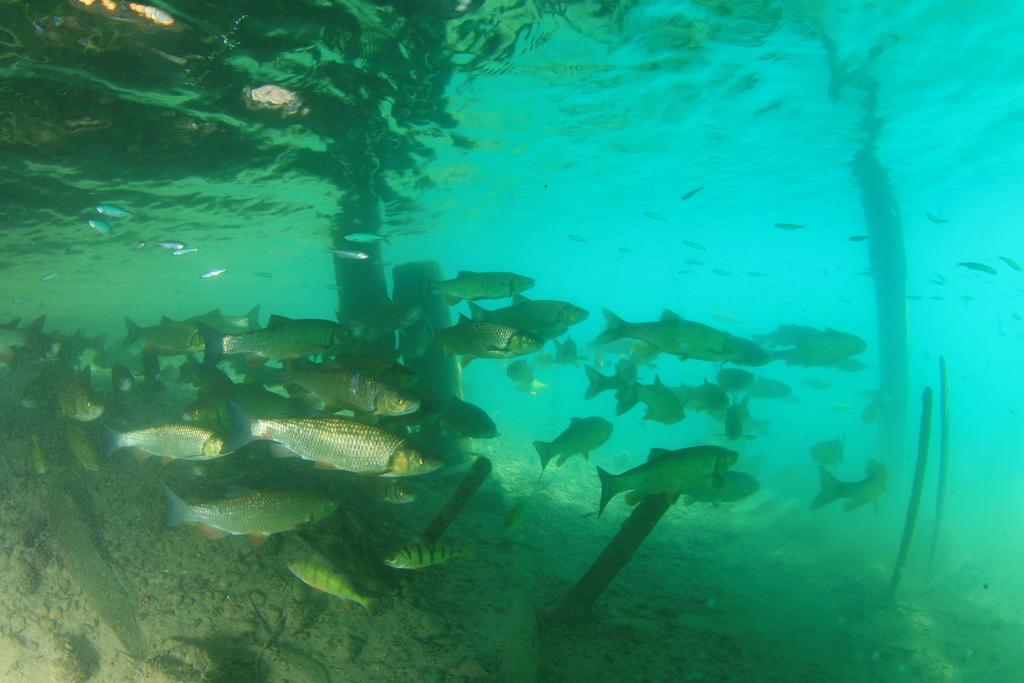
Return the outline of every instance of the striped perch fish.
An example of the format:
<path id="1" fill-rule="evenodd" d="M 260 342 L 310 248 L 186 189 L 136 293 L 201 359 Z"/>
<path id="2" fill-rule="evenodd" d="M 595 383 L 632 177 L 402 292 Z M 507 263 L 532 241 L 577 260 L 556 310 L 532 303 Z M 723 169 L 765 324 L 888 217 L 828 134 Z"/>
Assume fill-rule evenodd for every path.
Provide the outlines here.
<path id="1" fill-rule="evenodd" d="M 416 541 L 403 546 L 384 561 L 387 566 L 398 569 L 407 569 L 418 570 L 430 566 L 443 563 L 453 558 L 464 557 L 471 557 L 468 549 L 460 547 L 453 547 L 438 543 L 428 543 L 420 541 Z"/>

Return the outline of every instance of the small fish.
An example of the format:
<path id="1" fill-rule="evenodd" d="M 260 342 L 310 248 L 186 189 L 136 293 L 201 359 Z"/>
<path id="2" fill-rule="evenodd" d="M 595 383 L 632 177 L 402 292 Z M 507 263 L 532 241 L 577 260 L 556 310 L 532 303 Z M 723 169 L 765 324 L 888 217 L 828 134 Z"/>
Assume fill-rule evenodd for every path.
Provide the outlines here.
<path id="1" fill-rule="evenodd" d="M 82 467 L 91 471 L 99 470 L 99 453 L 80 426 L 76 422 L 68 421 L 63 424 L 64 437 L 70 451 Z"/>
<path id="2" fill-rule="evenodd" d="M 110 225 L 103 221 L 91 219 L 86 222 L 94 230 L 105 236 L 112 236 L 113 231 Z"/>
<path id="3" fill-rule="evenodd" d="M 755 271 L 750 271 L 746 274 L 751 277 L 766 277 L 766 274 L 761 272 Z"/>
<path id="4" fill-rule="evenodd" d="M 162 26 L 170 26 L 174 24 L 174 18 L 164 10 L 152 6 L 129 2 L 128 7 L 134 12 L 140 16 L 147 19 L 156 24 Z M 116 3 L 110 3 L 116 7 Z"/>
<path id="5" fill-rule="evenodd" d="M 686 265 L 696 266 L 700 266 L 705 265 L 705 262 L 698 259 L 687 259 L 685 262 Z"/>
<path id="6" fill-rule="evenodd" d="M 38 436 L 32 435 L 32 455 L 33 465 L 36 473 L 41 475 L 48 473 L 48 464 L 39 442 Z"/>
<path id="7" fill-rule="evenodd" d="M 416 541 L 401 548 L 384 560 L 384 564 L 393 568 L 418 570 L 430 566 L 442 563 L 453 558 L 466 557 L 470 554 L 463 548 L 456 548 L 440 543 L 428 543 Z"/>
<path id="8" fill-rule="evenodd" d="M 865 479 L 853 482 L 842 482 L 833 477 L 824 466 L 818 465 L 821 479 L 821 488 L 818 495 L 811 505 L 811 509 L 816 509 L 840 498 L 848 498 L 843 510 L 849 512 L 869 502 L 874 502 L 877 510 L 877 499 L 885 490 L 887 475 L 887 468 L 883 464 L 870 460 L 867 466 Z"/>
<path id="9" fill-rule="evenodd" d="M 47 281 L 51 280 L 55 278 L 59 275 L 59 272 L 52 272 L 44 275 L 39 279 L 42 281 Z"/>
<path id="10" fill-rule="evenodd" d="M 351 260 L 364 260 L 369 258 L 369 254 L 359 251 L 337 250 L 332 250 L 332 253 L 339 258 Z"/>
<path id="11" fill-rule="evenodd" d="M 370 233 L 351 233 L 344 236 L 343 239 L 349 242 L 356 243 L 376 243 L 382 241 L 386 243 L 390 243 L 388 238 L 389 237 Z"/>
<path id="12" fill-rule="evenodd" d="M 143 250 L 147 246 L 147 242 L 142 240 L 136 242 L 135 247 L 136 250 Z"/>
<path id="13" fill-rule="evenodd" d="M 685 201 L 691 198 L 702 190 L 704 186 L 702 185 L 687 192 L 681 196 L 681 200 Z"/>
<path id="14" fill-rule="evenodd" d="M 625 247 L 619 246 L 621 247 L 617 247 L 617 250 L 622 253 L 626 253 L 630 254 L 635 253 L 632 249 Z"/>
<path id="15" fill-rule="evenodd" d="M 810 453 L 813 460 L 820 465 L 831 466 L 837 466 L 843 461 L 844 453 L 844 437 L 821 442 L 815 445 L 810 448 Z"/>
<path id="16" fill-rule="evenodd" d="M 930 212 L 926 212 L 927 218 L 932 222 L 936 224 L 944 224 L 949 222 L 949 219 L 938 216 Z"/>
<path id="17" fill-rule="evenodd" d="M 221 457 L 224 453 L 224 439 L 219 433 L 194 424 L 165 424 L 158 426 L 120 433 L 108 428 L 104 452 L 108 457 L 117 451 L 126 448 L 133 449 L 168 460 L 176 459 L 185 460 L 205 460 Z"/>
<path id="18" fill-rule="evenodd" d="M 172 255 L 177 256 L 185 255 L 198 252 L 200 250 L 197 248 L 182 248 L 180 249 L 176 249 L 170 252 Z"/>
<path id="19" fill-rule="evenodd" d="M 373 614 L 378 600 L 366 595 L 354 588 L 349 578 L 338 570 L 330 561 L 318 553 L 314 553 L 311 557 L 297 560 L 288 564 L 288 568 L 294 576 L 307 585 L 314 589 L 360 605 L 365 609 L 368 614 Z"/>
<path id="20" fill-rule="evenodd" d="M 663 215 L 659 213 L 650 211 L 644 212 L 644 216 L 648 218 L 648 219 L 662 221 L 667 221 L 667 218 Z"/>
<path id="21" fill-rule="evenodd" d="M 221 268 L 219 269 L 212 270 L 202 274 L 201 273 L 199 277 L 202 279 L 209 279 L 217 277 L 227 272 L 227 268 Z"/>
<path id="22" fill-rule="evenodd" d="M 405 504 L 413 502 L 417 499 L 417 496 L 406 488 L 399 480 L 380 477 L 367 478 L 376 484 L 376 492 L 381 499 L 391 504 Z"/>
<path id="23" fill-rule="evenodd" d="M 997 271 L 992 267 L 982 263 L 974 262 L 959 262 L 958 265 L 973 270 L 993 275 L 997 275 Z"/>
<path id="24" fill-rule="evenodd" d="M 532 442 L 541 460 L 542 473 L 551 459 L 557 456 L 556 466 L 561 467 L 571 455 L 581 454 L 585 459 L 589 459 L 590 452 L 602 446 L 611 436 L 613 429 L 612 424 L 600 417 L 577 418 L 573 417 L 565 430 L 550 442 L 538 441 Z"/>
<path id="25" fill-rule="evenodd" d="M 716 268 L 712 270 L 712 274 L 713 273 L 720 276 L 732 276 L 733 272 L 722 269 Z"/>
<path id="26" fill-rule="evenodd" d="M 171 240 L 169 241 L 158 241 L 157 243 L 161 248 L 173 251 L 174 250 L 184 249 L 186 246 L 184 242 Z"/>
<path id="27" fill-rule="evenodd" d="M 1019 271 L 1023 270 L 1020 264 L 1014 260 L 1008 257 L 1002 256 L 998 256 L 1001 260 L 1014 270 Z"/>
<path id="28" fill-rule="evenodd" d="M 781 222 L 779 223 L 775 223 L 775 227 L 785 230 L 795 230 L 805 228 L 807 224 L 798 224 Z"/>
<path id="29" fill-rule="evenodd" d="M 118 218 L 127 218 L 131 216 L 131 213 L 122 208 L 114 205 L 104 204 L 100 204 L 95 207 L 96 212 L 109 217 Z"/>
<path id="30" fill-rule="evenodd" d="M 314 524 L 333 514 L 339 503 L 308 492 L 251 492 L 237 497 L 195 504 L 187 503 L 174 493 L 166 484 L 162 484 L 166 508 L 165 524 L 169 527 L 185 524 L 197 524 L 210 538 L 219 538 L 228 535 L 249 535 L 255 540 L 264 540 L 270 535 Z"/>
<path id="31" fill-rule="evenodd" d="M 585 243 L 589 242 L 589 238 L 578 235 L 571 234 L 567 236 L 571 240 L 576 242 Z"/>
<path id="32" fill-rule="evenodd" d="M 523 497 L 519 497 L 515 501 L 503 520 L 503 529 L 505 533 L 516 533 L 522 530 L 525 524 L 527 498 Z"/>
<path id="33" fill-rule="evenodd" d="M 702 245 L 694 241 L 688 240 L 684 240 L 682 243 L 686 246 L 694 249 L 706 251 L 706 247 L 702 246 Z"/>
<path id="34" fill-rule="evenodd" d="M 847 238 L 852 242 L 858 242 L 863 241 L 868 239 L 868 235 L 854 235 Z"/>

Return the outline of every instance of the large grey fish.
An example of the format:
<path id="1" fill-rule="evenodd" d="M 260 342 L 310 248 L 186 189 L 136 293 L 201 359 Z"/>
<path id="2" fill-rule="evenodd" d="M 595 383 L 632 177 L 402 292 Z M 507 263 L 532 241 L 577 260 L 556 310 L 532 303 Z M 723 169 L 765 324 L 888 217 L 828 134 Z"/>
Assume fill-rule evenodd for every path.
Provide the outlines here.
<path id="1" fill-rule="evenodd" d="M 224 334 L 244 332 L 259 329 L 259 304 L 243 316 L 234 316 L 224 315 L 219 308 L 198 316 L 189 317 L 185 322 L 201 323 Z"/>
<path id="2" fill-rule="evenodd" d="M 487 272 L 459 271 L 456 278 L 430 282 L 430 293 L 440 294 L 450 303 L 455 303 L 461 300 L 473 301 L 483 299 L 497 299 L 511 297 L 534 286 L 535 282 L 532 278 L 509 272 Z"/>
<path id="3" fill-rule="evenodd" d="M 645 404 L 647 408 L 643 419 L 656 421 L 666 424 L 674 424 L 685 418 L 684 406 L 676 392 L 662 384 L 660 377 L 656 375 L 654 383 L 650 385 L 636 383 L 635 388 L 637 399 Z"/>
<path id="4" fill-rule="evenodd" d="M 590 452 L 604 444 L 612 434 L 613 428 L 611 423 L 600 417 L 579 418 L 575 417 L 570 420 L 570 425 L 551 442 L 534 441 L 533 444 L 541 460 L 542 472 L 553 457 L 560 456 L 555 465 L 560 467 L 571 455 L 582 454 L 584 458 L 589 458 Z"/>
<path id="5" fill-rule="evenodd" d="M 366 413 L 384 416 L 401 416 L 418 411 L 421 401 L 411 391 L 382 377 L 355 367 L 333 366 L 326 365 L 292 369 L 288 379 L 309 391 L 326 404 L 331 413 L 343 408 L 359 413 Z"/>
<path id="6" fill-rule="evenodd" d="M 317 522 L 331 515 L 339 507 L 336 502 L 309 492 L 251 492 L 237 497 L 203 503 L 189 504 L 174 493 L 166 484 L 162 484 L 166 507 L 166 525 L 170 527 L 185 524 L 197 524 L 208 535 L 215 538 L 227 535 L 249 535 L 257 539 L 263 539 L 272 534 L 291 530 Z"/>
<path id="7" fill-rule="evenodd" d="M 503 323 L 532 333 L 545 340 L 560 336 L 571 326 L 585 320 L 589 316 L 587 311 L 570 303 L 556 300 L 534 300 L 518 295 L 513 298 L 512 306 L 490 311 L 470 302 L 471 318 L 475 320 Z"/>
<path id="8" fill-rule="evenodd" d="M 636 503 L 644 496 L 657 493 L 678 494 L 710 484 L 720 487 L 725 484 L 721 475 L 736 463 L 739 455 L 736 451 L 710 445 L 690 447 L 672 451 L 657 448 L 651 449 L 647 462 L 620 474 L 613 475 L 599 467 L 597 469 L 601 483 L 601 496 L 598 515 L 602 513 L 609 501 L 620 492 L 629 491 L 629 502 Z"/>
<path id="9" fill-rule="evenodd" d="M 717 506 L 723 503 L 737 502 L 759 491 L 759 482 L 751 475 L 741 472 L 730 470 L 722 473 L 722 487 L 717 487 L 711 484 L 688 490 L 683 496 L 684 505 L 691 505 L 698 502 L 707 503 Z"/>
<path id="10" fill-rule="evenodd" d="M 348 337 L 347 329 L 332 321 L 319 319 L 293 319 L 272 315 L 267 328 L 243 333 L 223 335 L 207 325 L 200 324 L 199 329 L 205 342 L 204 365 L 216 364 L 224 355 L 249 354 L 275 360 L 299 358 L 326 352 Z"/>
<path id="11" fill-rule="evenodd" d="M 435 331 L 435 339 L 441 344 L 445 355 L 457 354 L 462 356 L 462 366 L 465 367 L 474 357 L 495 358 L 507 358 L 528 354 L 539 350 L 543 344 L 542 340 L 530 333 L 502 323 L 474 321 L 460 314 L 458 323 L 454 326 Z"/>
<path id="12" fill-rule="evenodd" d="M 387 301 L 383 305 L 372 312 L 351 320 L 348 324 L 354 336 L 368 343 L 373 343 L 397 330 L 404 330 L 421 321 L 423 317 L 422 307 L 416 303 Z"/>
<path id="13" fill-rule="evenodd" d="M 165 354 L 176 354 L 202 351 L 204 339 L 200 334 L 198 325 L 194 322 L 182 321 L 175 321 L 163 315 L 158 325 L 147 327 L 141 327 L 128 318 L 124 319 L 127 331 L 123 346 L 128 346 L 140 340 L 144 342 L 147 348 L 151 348 Z"/>
<path id="14" fill-rule="evenodd" d="M 259 440 L 275 441 L 297 457 L 313 461 L 321 469 L 338 469 L 362 474 L 385 476 L 409 476 L 427 473 L 441 465 L 438 460 L 423 453 L 405 437 L 388 431 L 378 426 L 340 417 L 326 417 L 263 419 L 251 417 L 236 403 L 230 401 L 228 405 L 234 430 L 227 441 L 228 450 L 234 450 L 252 441 Z"/>
<path id="15" fill-rule="evenodd" d="M 812 504 L 811 509 L 816 509 L 840 498 L 848 499 L 844 506 L 844 511 L 851 511 L 869 502 L 874 502 L 877 510 L 877 499 L 884 491 L 886 486 L 887 472 L 887 466 L 871 459 L 867 465 L 865 479 L 853 482 L 842 482 L 832 476 L 824 466 L 819 465 L 821 480 L 820 492 Z"/>
<path id="16" fill-rule="evenodd" d="M 224 439 L 217 432 L 195 424 L 167 424 L 126 432 L 109 431 L 105 451 L 109 455 L 123 448 L 133 448 L 148 454 L 168 459 L 203 460 L 220 457 L 223 453 Z"/>
<path id="17" fill-rule="evenodd" d="M 761 365 L 770 361 L 771 357 L 753 342 L 700 323 L 683 319 L 672 311 L 664 310 L 659 321 L 635 323 L 623 320 L 610 311 L 604 310 L 607 327 L 594 343 L 603 344 L 625 337 L 644 342 L 663 352 L 686 358 L 713 361 L 728 361 L 745 365 Z"/>
<path id="18" fill-rule="evenodd" d="M 814 461 L 820 465 L 831 466 L 837 466 L 842 462 L 844 454 L 844 437 L 840 437 L 835 439 L 824 441 L 814 445 L 810 449 L 811 456 Z"/>

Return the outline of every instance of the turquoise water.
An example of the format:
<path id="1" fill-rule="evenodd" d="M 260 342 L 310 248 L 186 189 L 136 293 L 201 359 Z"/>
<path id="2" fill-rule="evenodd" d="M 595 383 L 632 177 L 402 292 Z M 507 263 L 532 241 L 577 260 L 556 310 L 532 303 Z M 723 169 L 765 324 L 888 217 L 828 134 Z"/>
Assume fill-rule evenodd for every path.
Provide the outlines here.
<path id="1" fill-rule="evenodd" d="M 44 335 L 107 336 L 80 355 L 58 354 L 50 341 L 2 348 L 0 428 L 8 445 L 1 530 L 10 592 L 0 605 L 1 671 L 11 680 L 844 680 L 1011 680 L 1020 668 L 1023 469 L 1018 464 L 1024 240 L 1019 229 L 1021 8 L 1003 3 L 664 2 L 154 3 L 148 6 L 69 0 L 0 5 L 0 241 L 0 320 L 45 318 Z M 587 359 L 579 365 L 548 365 L 553 343 L 527 355 L 536 383 L 524 393 L 506 375 L 513 359 L 478 359 L 456 374 L 452 360 L 397 358 L 486 410 L 500 436 L 444 441 L 432 426 L 383 425 L 442 452 L 445 467 L 408 481 L 418 500 L 391 506 L 368 493 L 367 482 L 251 448 L 208 463 L 137 461 L 122 451 L 84 470 L 66 446 L 71 418 L 52 399 L 26 407 L 26 391 L 56 371 L 77 377 L 87 367 L 104 416 L 83 423 L 88 441 L 101 446 L 107 426 L 122 431 L 179 421 L 198 389 L 177 379 L 186 354 L 162 353 L 155 383 L 142 381 L 142 344 L 122 348 L 126 317 L 146 327 L 219 309 L 238 316 L 259 304 L 261 326 L 274 314 L 348 322 L 394 293 L 393 267 L 432 261 L 448 279 L 461 270 L 513 272 L 536 279 L 528 297 L 572 302 L 590 315 L 568 332 Z M 866 342 L 859 371 L 771 363 L 746 369 L 793 388 L 785 400 L 751 398 L 747 438 L 729 439 L 720 420 L 689 405 L 681 423 L 644 421 L 642 405 L 616 417 L 610 392 L 586 401 L 586 361 L 608 375 L 619 358 L 590 346 L 606 326 L 604 308 L 630 321 L 656 321 L 664 311 L 749 339 L 790 323 L 850 332 Z M 738 451 L 736 469 L 758 478 L 758 493 L 721 506 L 675 504 L 582 621 L 549 616 L 632 511 L 619 497 L 597 518 L 600 487 L 595 465 L 617 474 L 646 462 L 649 449 L 717 445 Z M 189 500 L 225 500 L 235 490 L 302 488 L 344 501 L 342 513 L 308 529 L 275 535 L 257 551 L 236 537 L 211 542 L 189 529 L 164 529 L 161 481 Z M 887 595 L 914 474 L 922 390 L 938 385 L 939 356 L 950 366 L 950 469 L 938 551 L 928 568 L 936 517 L 940 414 L 937 392 L 930 453 L 914 541 L 898 593 Z M 425 528 L 479 455 L 494 470 L 444 538 L 473 553 L 411 575 L 382 570 L 380 560 Z M 811 511 L 821 478 L 808 448 L 844 436 L 845 458 L 830 469 L 842 481 L 860 480 L 870 459 L 888 467 L 887 489 L 876 500 L 848 513 L 837 503 Z M 372 617 L 313 591 L 290 575 L 286 565 L 314 548 L 383 601 Z M 536 440 L 552 440 L 576 417 L 602 416 L 615 426 L 608 442 L 537 479 Z M 639 382 L 693 387 L 716 379 L 719 362 L 678 357 L 665 349 L 637 371 Z M 232 363 L 228 375 L 288 397 L 288 381 Z M 529 500 L 522 531 L 503 531 L 501 521 L 516 499 Z M 115 364 L 136 374 L 134 391 L 120 397 L 109 383 Z M 881 171 L 857 176 L 852 162 L 867 150 Z M 381 245 L 345 242 L 352 231 L 388 236 Z M 364 250 L 366 263 L 334 258 L 330 249 Z M 159 241 L 181 241 L 198 252 L 172 255 Z M 369 351 L 395 358 L 392 334 Z M 883 407 L 876 422 L 863 417 L 881 390 Z M 125 209 L 127 217 L 100 215 L 99 204 Z M 499 297 L 478 302 L 491 310 L 511 303 Z M 88 226 L 89 219 L 108 223 L 110 237 Z M 463 302 L 438 316 L 470 312 Z"/>

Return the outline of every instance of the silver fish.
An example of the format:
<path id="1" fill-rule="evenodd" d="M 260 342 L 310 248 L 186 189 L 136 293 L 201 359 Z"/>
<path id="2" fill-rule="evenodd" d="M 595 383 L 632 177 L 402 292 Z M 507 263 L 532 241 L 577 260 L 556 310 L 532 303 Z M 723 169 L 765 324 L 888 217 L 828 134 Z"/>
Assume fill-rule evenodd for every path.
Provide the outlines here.
<path id="1" fill-rule="evenodd" d="M 227 268 L 221 268 L 213 270 L 200 274 L 200 279 L 209 279 L 217 277 L 227 272 Z"/>

